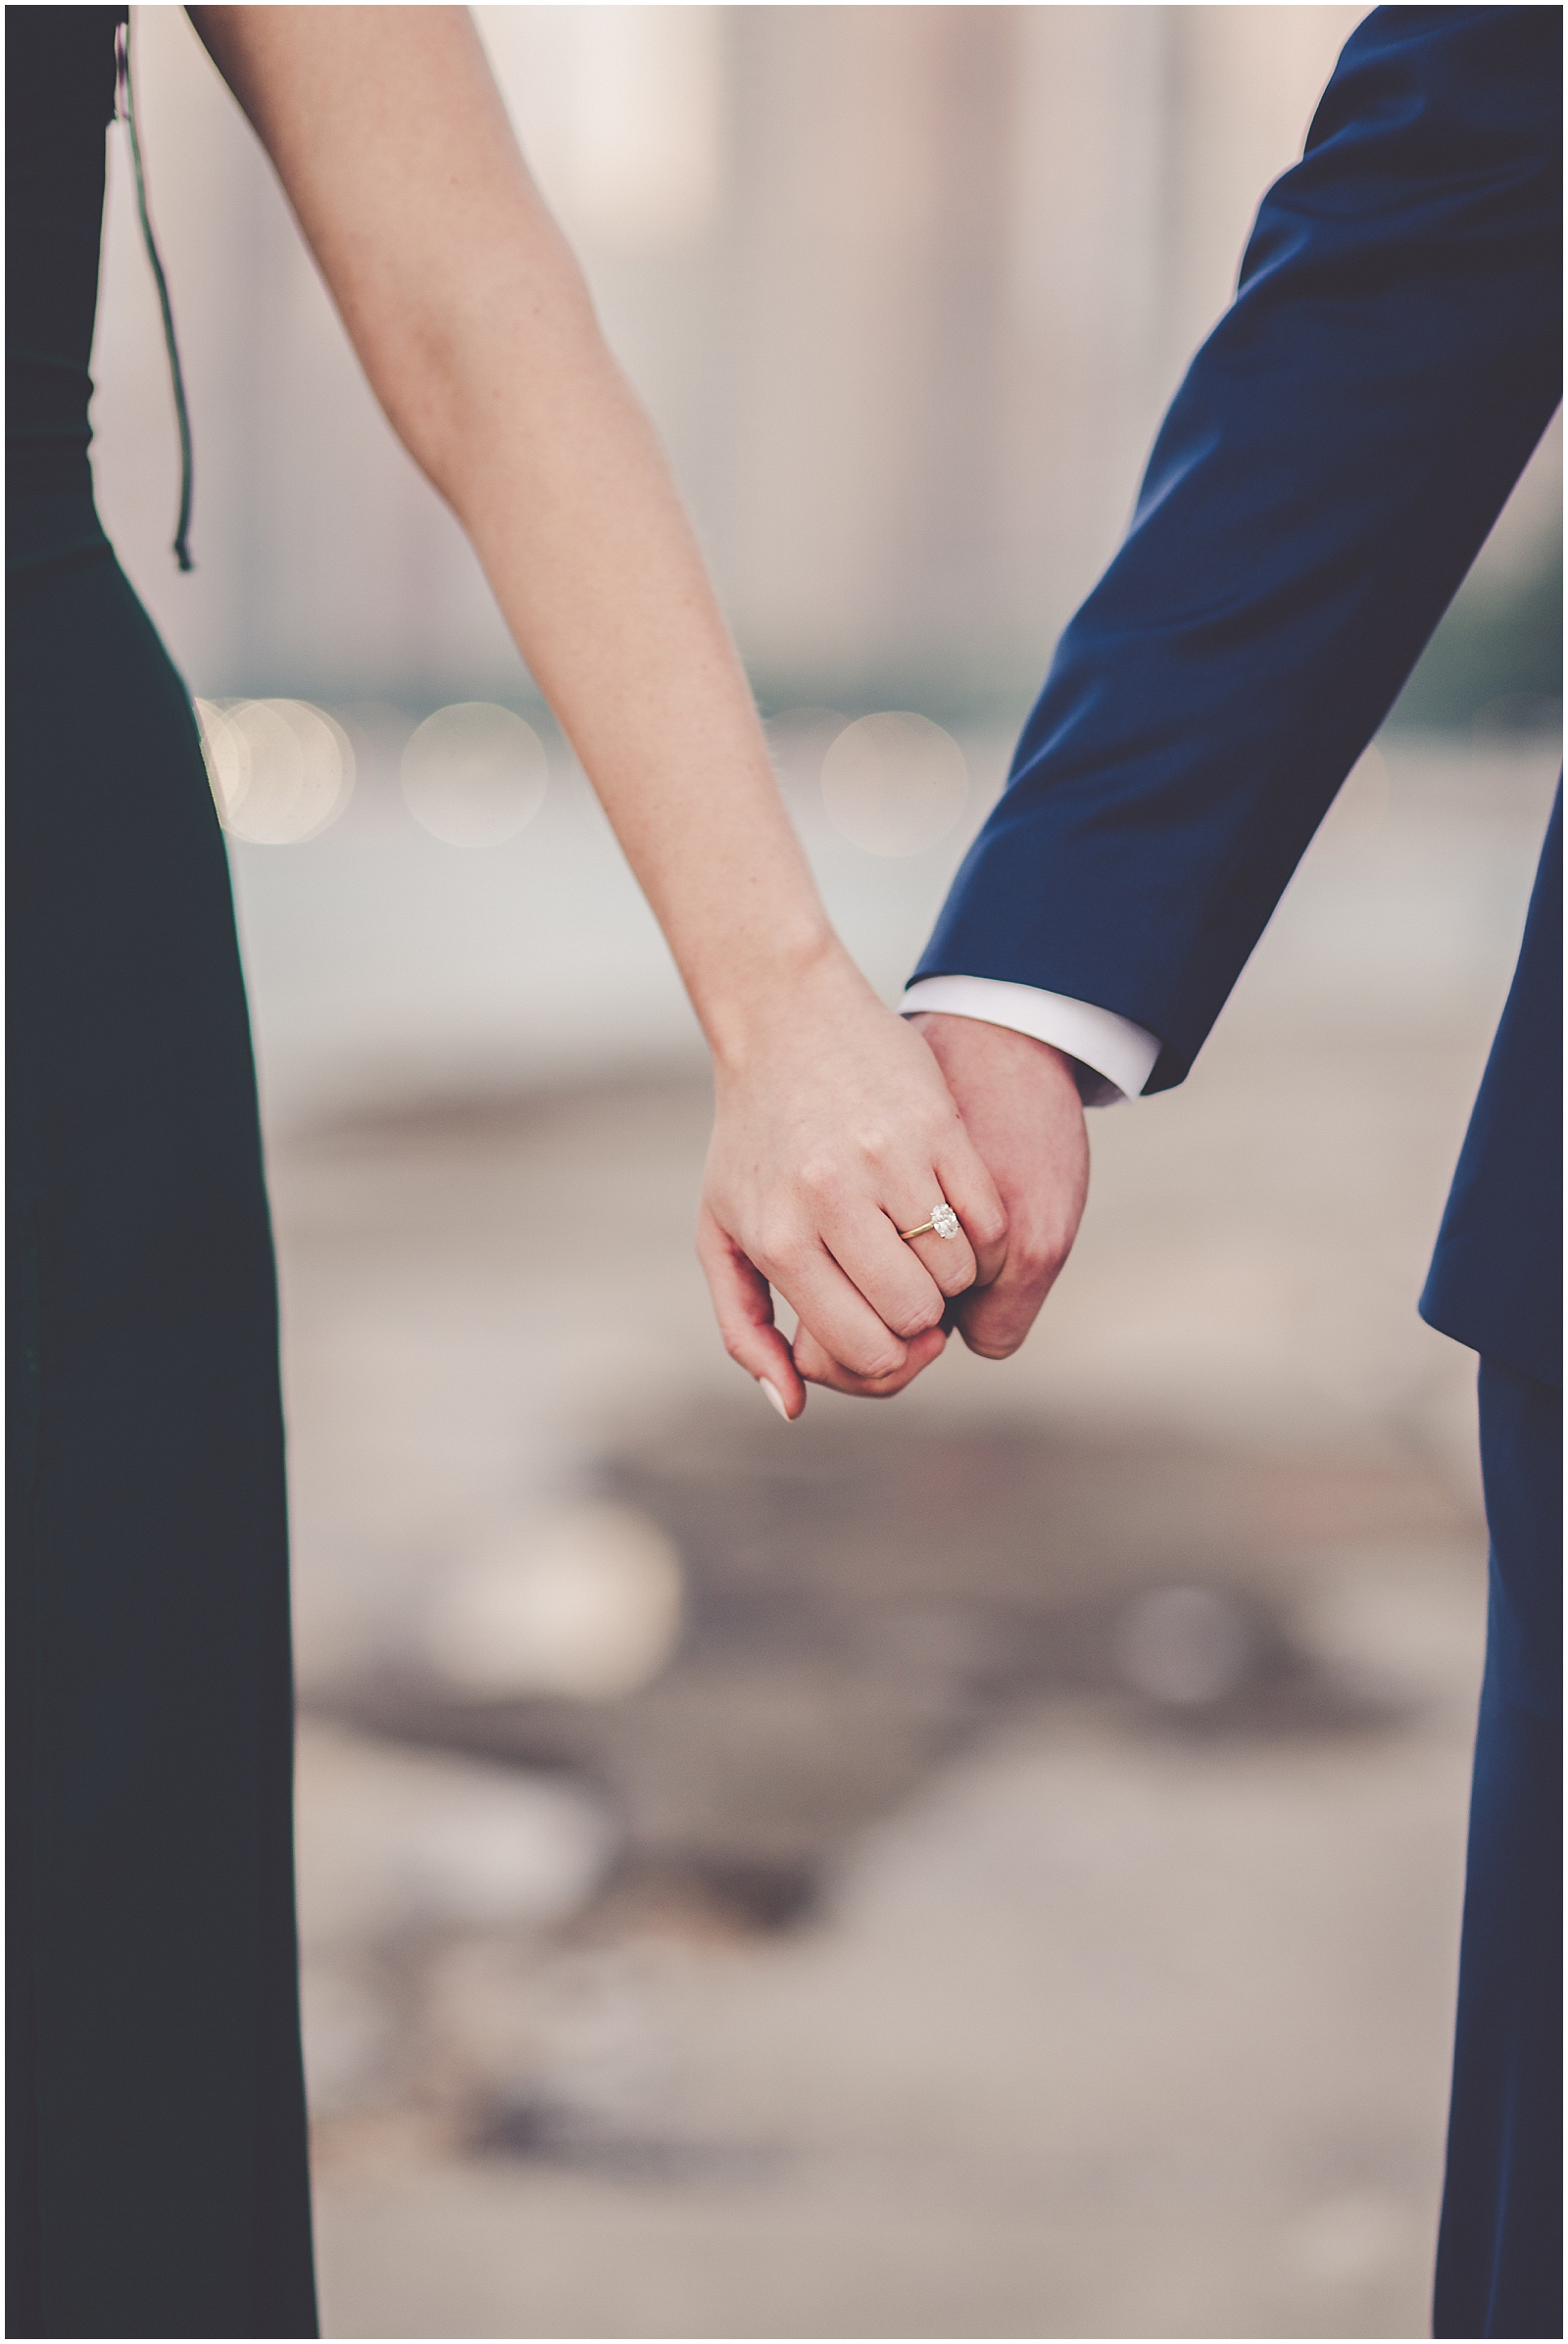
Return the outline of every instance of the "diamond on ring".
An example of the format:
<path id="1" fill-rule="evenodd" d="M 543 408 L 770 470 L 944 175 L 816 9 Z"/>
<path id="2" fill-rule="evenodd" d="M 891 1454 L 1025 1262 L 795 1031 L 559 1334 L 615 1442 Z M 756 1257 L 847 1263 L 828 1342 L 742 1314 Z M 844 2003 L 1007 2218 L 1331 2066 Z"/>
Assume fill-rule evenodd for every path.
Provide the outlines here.
<path id="1" fill-rule="evenodd" d="M 904 1242 L 933 1232 L 945 1240 L 960 1235 L 960 1223 L 955 1210 L 944 1200 L 939 1199 L 927 1221 L 906 1231 L 898 1232 Z"/>

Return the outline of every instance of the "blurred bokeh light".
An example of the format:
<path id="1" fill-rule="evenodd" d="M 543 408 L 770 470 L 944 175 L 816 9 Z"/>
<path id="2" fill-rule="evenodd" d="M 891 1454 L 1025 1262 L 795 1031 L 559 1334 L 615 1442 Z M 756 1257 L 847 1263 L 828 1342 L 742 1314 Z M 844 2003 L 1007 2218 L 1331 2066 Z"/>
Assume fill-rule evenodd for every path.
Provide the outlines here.
<path id="1" fill-rule="evenodd" d="M 403 793 L 416 821 L 445 844 L 466 848 L 495 847 L 523 829 L 542 806 L 548 785 L 548 759 L 537 734 L 514 710 L 474 701 L 440 708 L 415 729 L 402 755 Z"/>
<path id="2" fill-rule="evenodd" d="M 844 837 L 869 854 L 890 856 L 916 855 L 937 845 L 953 831 L 964 812 L 968 785 L 964 757 L 956 741 L 944 729 L 916 713 L 883 712 L 862 717 L 840 731 L 825 753 L 821 772 L 822 793 L 829 818 Z"/>
<path id="3" fill-rule="evenodd" d="M 324 710 L 298 701 L 278 700 L 195 703 L 209 775 L 222 826 L 232 835 L 262 846 L 298 845 L 320 834 L 345 811 L 355 785 L 356 763 L 352 743 L 341 725 Z"/>

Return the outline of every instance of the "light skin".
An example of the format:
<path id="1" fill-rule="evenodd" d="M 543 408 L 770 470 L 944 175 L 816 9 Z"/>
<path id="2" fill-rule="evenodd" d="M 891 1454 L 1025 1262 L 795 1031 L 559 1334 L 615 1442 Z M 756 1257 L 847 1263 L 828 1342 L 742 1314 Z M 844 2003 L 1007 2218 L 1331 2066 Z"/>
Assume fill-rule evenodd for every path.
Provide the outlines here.
<path id="1" fill-rule="evenodd" d="M 528 174 L 466 11 L 445 7 L 196 7 L 190 18 L 266 147 L 376 396 L 407 449 L 465 525 L 522 656 L 581 760 L 669 943 L 714 1057 L 715 1115 L 697 1242 L 727 1348 L 794 1419 L 807 1399 L 798 1354 L 773 1322 L 770 1283 L 799 1314 L 807 1374 L 868 1393 L 896 1391 L 942 1350 L 948 1305 L 979 1280 L 1002 1298 L 963 1331 L 978 1348 L 1022 1305 L 1023 1258 L 971 1118 L 959 1112 L 929 1039 L 879 1001 L 834 936 L 776 787 L 749 688 L 655 432 L 602 337 L 579 267 Z M 900 1242 L 942 1196 L 959 1212 L 963 1236 Z"/>
<path id="2" fill-rule="evenodd" d="M 936 1058 L 970 1136 L 993 1174 L 1008 1220 L 1003 1258 L 992 1278 L 967 1290 L 947 1314 L 972 1351 L 993 1360 L 1008 1356 L 1021 1345 L 1071 1250 L 1087 1196 L 1090 1154 L 1083 1111 L 1071 1060 L 1051 1046 L 1010 1029 L 952 1014 L 922 1013 L 910 1019 Z M 872 1383 L 833 1358 L 808 1327 L 798 1330 L 794 1354 L 801 1375 L 836 1390 L 867 1396 L 885 1396 L 906 1386 L 928 1361 L 908 1359 L 894 1376 Z"/>

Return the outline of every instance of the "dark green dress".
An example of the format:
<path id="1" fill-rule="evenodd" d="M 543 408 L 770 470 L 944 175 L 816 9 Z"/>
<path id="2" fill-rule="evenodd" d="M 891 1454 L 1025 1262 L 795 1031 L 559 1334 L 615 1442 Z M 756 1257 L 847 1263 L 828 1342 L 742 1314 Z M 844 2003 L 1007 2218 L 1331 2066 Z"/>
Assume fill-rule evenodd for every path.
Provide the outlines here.
<path id="1" fill-rule="evenodd" d="M 247 1016 L 225 857 L 187 695 L 103 535 L 92 505 L 86 411 L 118 10 L 31 6 L 7 10 L 10 1518 L 10 2336 L 300 2337 L 317 2333 L 298 2024 L 291 1831 L 291 1681 L 275 1292 Z"/>

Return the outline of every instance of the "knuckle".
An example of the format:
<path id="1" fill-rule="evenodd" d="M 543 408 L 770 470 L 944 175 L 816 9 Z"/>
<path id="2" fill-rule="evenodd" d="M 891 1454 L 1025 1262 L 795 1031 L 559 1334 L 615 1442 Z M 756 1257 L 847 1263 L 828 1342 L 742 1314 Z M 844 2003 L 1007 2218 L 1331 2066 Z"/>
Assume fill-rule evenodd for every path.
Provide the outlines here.
<path id="1" fill-rule="evenodd" d="M 940 1323 L 944 1315 L 944 1296 L 937 1291 L 929 1297 L 909 1306 L 889 1322 L 893 1332 L 906 1343 Z"/>
<path id="2" fill-rule="evenodd" d="M 1002 1245 L 1007 1237 L 1009 1225 L 1005 1210 L 999 1204 L 979 1207 L 967 1216 L 971 1237 L 981 1245 L 989 1247 Z"/>
<path id="3" fill-rule="evenodd" d="M 964 1338 L 967 1348 L 978 1357 L 999 1361 L 1011 1356 L 1019 1346 L 1019 1340 L 989 1339 L 971 1334 L 966 1331 Z"/>
<path id="4" fill-rule="evenodd" d="M 802 1161 L 798 1174 L 799 1185 L 805 1194 L 819 1203 L 830 1202 L 837 1196 L 842 1185 L 842 1176 L 839 1165 L 830 1155 L 812 1154 Z"/>
<path id="5" fill-rule="evenodd" d="M 1049 1283 L 1054 1280 L 1066 1259 L 1069 1248 L 1068 1243 L 1057 1232 L 1040 1232 L 1016 1248 L 1013 1255 L 1028 1284 Z"/>
<path id="6" fill-rule="evenodd" d="M 1054 1282 L 1065 1264 L 1069 1250 L 1067 1243 L 1058 1240 L 1052 1243 L 1044 1250 L 1041 1263 L 1041 1270 L 1048 1283 Z"/>
<path id="7" fill-rule="evenodd" d="M 763 1224 L 759 1230 L 755 1243 L 747 1248 L 753 1261 L 772 1279 L 778 1271 L 786 1269 L 798 1252 L 798 1234 L 793 1225 L 780 1221 Z"/>

